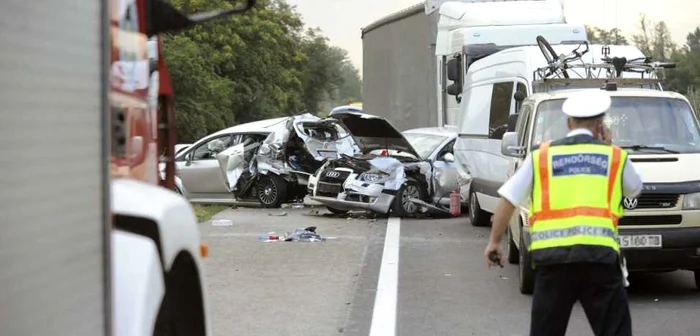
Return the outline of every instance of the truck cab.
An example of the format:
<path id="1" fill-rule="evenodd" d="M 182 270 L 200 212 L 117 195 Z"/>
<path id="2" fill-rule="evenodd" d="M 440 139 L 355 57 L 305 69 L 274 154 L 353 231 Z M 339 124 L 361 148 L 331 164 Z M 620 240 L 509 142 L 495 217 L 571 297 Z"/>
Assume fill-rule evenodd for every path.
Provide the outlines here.
<path id="1" fill-rule="evenodd" d="M 541 35 L 554 44 L 558 44 L 576 41 L 587 41 L 587 35 L 584 25 L 567 23 L 565 18 L 563 4 L 557 0 L 533 1 L 451 1 L 439 4 L 439 17 L 435 47 L 435 53 L 438 71 L 437 92 L 438 125 L 450 124 L 454 125 L 458 124 L 463 89 L 469 82 L 467 71 L 473 62 L 505 49 L 535 44 L 536 36 Z"/>
<path id="2" fill-rule="evenodd" d="M 612 99 L 612 105 L 605 117 L 605 123 L 613 133 L 613 144 L 625 149 L 644 183 L 643 192 L 635 199 L 624 198 L 622 202 L 625 212 L 619 223 L 619 243 L 629 271 L 674 271 L 679 269 L 693 271 L 696 285 L 700 288 L 700 171 L 696 168 L 700 163 L 700 130 L 697 117 L 688 100 L 678 93 L 649 89 L 618 89 L 613 85 L 608 85 L 608 91 Z M 565 116 L 561 110 L 563 101 L 578 90 L 560 90 L 534 94 L 524 99 L 517 115 L 517 122 L 502 136 L 501 153 L 511 159 L 508 170 L 508 177 L 512 176 L 529 153 L 538 147 L 541 142 L 565 137 L 568 132 Z M 524 293 L 533 293 L 534 278 L 528 246 L 530 242 L 528 216 L 529 204 L 522 204 L 509 223 L 507 256 L 510 263 L 519 264 L 520 290 Z"/>

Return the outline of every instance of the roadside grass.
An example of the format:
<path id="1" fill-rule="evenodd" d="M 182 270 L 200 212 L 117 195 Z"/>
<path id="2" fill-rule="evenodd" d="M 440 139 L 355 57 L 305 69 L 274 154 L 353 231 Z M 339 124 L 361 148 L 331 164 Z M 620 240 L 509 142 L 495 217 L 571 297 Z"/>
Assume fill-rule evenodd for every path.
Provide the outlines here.
<path id="1" fill-rule="evenodd" d="M 213 216 L 218 213 L 228 208 L 228 206 L 222 205 L 207 205 L 193 204 L 193 208 L 195 212 L 197 219 L 198 223 L 206 222 Z"/>

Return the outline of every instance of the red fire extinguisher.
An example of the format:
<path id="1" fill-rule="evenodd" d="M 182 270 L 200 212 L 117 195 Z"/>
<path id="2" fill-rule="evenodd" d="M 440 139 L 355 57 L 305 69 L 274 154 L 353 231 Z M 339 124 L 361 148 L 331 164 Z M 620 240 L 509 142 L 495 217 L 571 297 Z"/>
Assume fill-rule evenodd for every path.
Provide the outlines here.
<path id="1" fill-rule="evenodd" d="M 453 190 L 453 191 L 450 195 L 450 212 L 452 216 L 457 217 L 461 215 L 461 208 L 460 195 L 458 191 L 457 190 Z"/>

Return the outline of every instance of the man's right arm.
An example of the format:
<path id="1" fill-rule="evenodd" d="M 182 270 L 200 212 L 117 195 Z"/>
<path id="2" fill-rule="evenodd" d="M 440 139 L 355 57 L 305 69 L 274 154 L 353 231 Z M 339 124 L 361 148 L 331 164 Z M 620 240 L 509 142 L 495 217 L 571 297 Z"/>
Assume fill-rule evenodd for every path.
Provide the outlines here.
<path id="1" fill-rule="evenodd" d="M 530 194 L 532 190 L 533 178 L 534 171 L 531 154 L 528 154 L 515 174 L 502 185 L 498 192 L 500 196 L 516 207 L 524 202 Z"/>
<path id="2" fill-rule="evenodd" d="M 624 167 L 622 176 L 623 192 L 623 196 L 630 198 L 634 198 L 638 196 L 641 192 L 643 187 L 643 183 L 641 177 L 637 171 L 632 161 L 627 157 Z"/>

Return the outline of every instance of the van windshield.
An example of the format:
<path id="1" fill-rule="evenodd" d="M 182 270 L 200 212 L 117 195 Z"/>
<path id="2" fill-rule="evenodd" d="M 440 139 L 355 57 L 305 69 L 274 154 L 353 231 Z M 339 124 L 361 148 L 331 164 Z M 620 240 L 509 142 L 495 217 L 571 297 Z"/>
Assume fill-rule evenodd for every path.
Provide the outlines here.
<path id="1" fill-rule="evenodd" d="M 612 97 L 612 105 L 605 117 L 605 123 L 612 130 L 613 143 L 621 147 L 634 146 L 641 146 L 660 147 L 681 153 L 700 153 L 700 134 L 696 120 L 689 105 L 684 100 L 671 98 L 649 97 Z M 537 108 L 536 121 L 533 132 L 532 144 L 536 146 L 542 141 L 559 139 L 565 137 L 568 132 L 566 117 L 562 112 L 563 98 L 541 102 Z M 637 154 L 659 154 L 658 150 L 632 150 Z"/>

